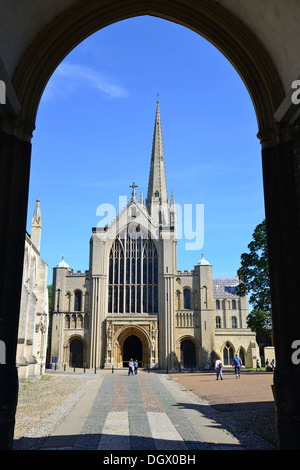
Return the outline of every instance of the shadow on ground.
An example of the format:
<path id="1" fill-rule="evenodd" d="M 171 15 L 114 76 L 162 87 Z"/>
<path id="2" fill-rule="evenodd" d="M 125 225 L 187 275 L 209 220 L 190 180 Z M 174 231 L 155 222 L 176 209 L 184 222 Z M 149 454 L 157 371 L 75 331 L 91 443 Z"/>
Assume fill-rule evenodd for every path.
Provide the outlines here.
<path id="1" fill-rule="evenodd" d="M 213 420 L 229 433 L 239 440 L 244 449 L 253 450 L 276 450 L 277 444 L 275 410 L 274 402 L 255 402 L 233 403 L 220 403 L 212 405 L 208 405 L 179 403 L 175 405 L 181 408 L 197 410 L 200 413 Z"/>
<path id="2" fill-rule="evenodd" d="M 14 450 L 83 450 L 97 450 L 99 445 L 104 439 L 112 444 L 101 451 L 104 452 L 113 451 L 117 452 L 122 451 L 122 455 L 128 451 L 143 451 L 155 455 L 162 452 L 168 451 L 172 451 L 172 454 L 180 453 L 184 455 L 186 451 L 217 450 L 230 450 L 241 449 L 240 445 L 235 446 L 231 445 L 222 444 L 222 446 L 212 443 L 197 441 L 180 441 L 172 440 L 172 441 L 132 435 L 131 436 L 98 434 L 82 434 L 79 436 L 70 435 L 60 436 L 53 436 L 42 438 L 35 438 L 23 437 L 14 443 Z"/>

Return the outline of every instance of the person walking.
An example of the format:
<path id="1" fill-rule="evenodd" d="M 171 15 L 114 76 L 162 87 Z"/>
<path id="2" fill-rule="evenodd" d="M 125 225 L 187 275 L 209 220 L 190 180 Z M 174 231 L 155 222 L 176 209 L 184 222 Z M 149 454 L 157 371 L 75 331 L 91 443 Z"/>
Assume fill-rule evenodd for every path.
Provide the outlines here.
<path id="1" fill-rule="evenodd" d="M 137 375 L 138 367 L 138 360 L 136 359 L 134 363 L 134 371 L 135 375 Z"/>
<path id="2" fill-rule="evenodd" d="M 222 365 L 222 363 L 220 359 L 217 359 L 215 363 L 216 376 L 217 376 L 216 380 L 218 380 L 220 375 L 220 379 L 223 380 Z"/>
<path id="3" fill-rule="evenodd" d="M 235 368 L 236 380 L 238 377 L 239 379 L 241 375 L 240 371 L 242 364 L 242 362 L 240 358 L 236 352 L 233 360 L 232 363 L 232 364 Z"/>
<path id="4" fill-rule="evenodd" d="M 128 375 L 133 375 L 134 365 L 133 359 L 131 358 L 128 364 L 129 366 Z"/>

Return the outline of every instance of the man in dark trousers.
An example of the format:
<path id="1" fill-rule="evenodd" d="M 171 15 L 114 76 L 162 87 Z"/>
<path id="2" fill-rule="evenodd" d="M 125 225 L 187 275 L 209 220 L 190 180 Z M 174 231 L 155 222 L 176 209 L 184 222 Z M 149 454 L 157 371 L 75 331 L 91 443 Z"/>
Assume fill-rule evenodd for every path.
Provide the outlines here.
<path id="1" fill-rule="evenodd" d="M 240 378 L 240 370 L 242 365 L 242 361 L 241 360 L 237 353 L 236 353 L 233 359 L 232 364 L 235 368 L 235 370 L 236 378 Z"/>

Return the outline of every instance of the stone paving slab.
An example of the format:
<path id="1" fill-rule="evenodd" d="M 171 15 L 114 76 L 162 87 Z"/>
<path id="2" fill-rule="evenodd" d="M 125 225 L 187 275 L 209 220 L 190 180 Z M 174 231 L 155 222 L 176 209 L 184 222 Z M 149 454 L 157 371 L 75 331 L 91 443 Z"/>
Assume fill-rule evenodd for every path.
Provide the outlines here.
<path id="1" fill-rule="evenodd" d="M 242 449 L 240 442 L 197 409 L 199 398 L 171 379 L 165 374 L 149 374 L 140 370 L 137 376 L 129 376 L 123 370 L 113 374 L 104 371 L 96 377 L 92 385 L 73 408 L 58 427 L 43 441 L 41 449 L 48 450 L 71 450 L 140 451 L 182 451 L 220 449 Z"/>

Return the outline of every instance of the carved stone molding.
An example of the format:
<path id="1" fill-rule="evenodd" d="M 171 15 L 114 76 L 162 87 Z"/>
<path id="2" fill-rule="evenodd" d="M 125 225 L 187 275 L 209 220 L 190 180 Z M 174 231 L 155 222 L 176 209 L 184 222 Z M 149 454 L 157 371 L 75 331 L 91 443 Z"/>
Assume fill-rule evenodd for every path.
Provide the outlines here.
<path id="1" fill-rule="evenodd" d="M 257 135 L 257 137 L 260 141 L 262 148 L 274 147 L 278 144 L 290 141 L 292 137 L 292 127 L 288 124 L 283 123 L 278 123 L 274 121 L 273 127 L 265 129 L 260 130 Z"/>

